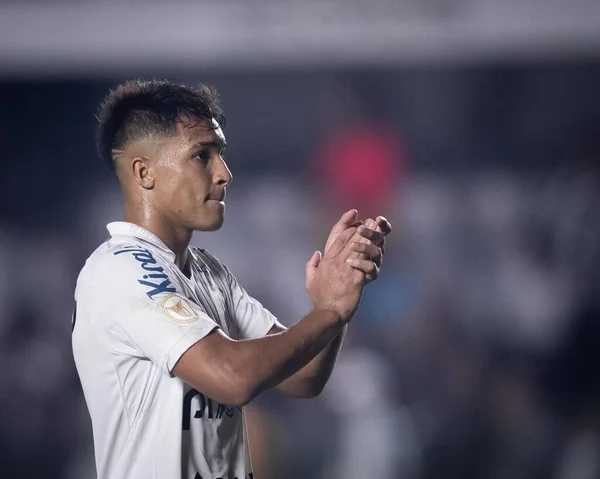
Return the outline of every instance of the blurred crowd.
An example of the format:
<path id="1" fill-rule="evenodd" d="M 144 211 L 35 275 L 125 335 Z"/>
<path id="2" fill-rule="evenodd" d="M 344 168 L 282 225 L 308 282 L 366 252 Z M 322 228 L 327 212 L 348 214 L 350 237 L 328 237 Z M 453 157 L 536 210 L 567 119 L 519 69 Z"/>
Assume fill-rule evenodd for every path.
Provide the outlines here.
<path id="1" fill-rule="evenodd" d="M 240 282 L 287 326 L 311 308 L 304 287 L 304 262 L 324 243 L 330 228 L 344 210 L 356 206 L 362 218 L 383 214 L 393 223 L 380 279 L 366 289 L 332 379 L 321 396 L 313 400 L 291 400 L 270 391 L 246 407 L 257 478 L 522 479 L 590 479 L 600 477 L 600 341 L 598 280 L 600 261 L 600 123 L 599 64 L 442 70 L 360 72 L 313 72 L 225 73 L 199 76 L 219 88 L 228 118 L 228 161 L 235 178 L 228 192 L 225 226 L 217 233 L 196 233 L 193 244 L 206 248 L 228 265 Z M 106 223 L 122 218 L 118 185 L 93 156 L 94 108 L 112 82 L 87 80 L 75 82 L 3 82 L 0 91 L 0 331 L 0 478 L 90 479 L 95 477 L 90 423 L 72 359 L 70 333 L 74 284 L 86 257 L 107 237 Z"/>

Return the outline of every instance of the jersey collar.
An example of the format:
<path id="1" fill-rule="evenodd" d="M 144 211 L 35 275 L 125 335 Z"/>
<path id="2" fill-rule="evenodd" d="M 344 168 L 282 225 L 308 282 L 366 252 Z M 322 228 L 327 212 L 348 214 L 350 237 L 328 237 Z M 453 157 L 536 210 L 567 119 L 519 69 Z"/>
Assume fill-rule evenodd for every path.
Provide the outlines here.
<path id="1" fill-rule="evenodd" d="M 120 221 L 118 222 L 112 222 L 107 225 L 107 228 L 112 237 L 116 235 L 138 238 L 150 243 L 161 250 L 164 253 L 174 262 L 176 255 L 166 244 L 155 235 L 141 226 L 127 222 Z"/>

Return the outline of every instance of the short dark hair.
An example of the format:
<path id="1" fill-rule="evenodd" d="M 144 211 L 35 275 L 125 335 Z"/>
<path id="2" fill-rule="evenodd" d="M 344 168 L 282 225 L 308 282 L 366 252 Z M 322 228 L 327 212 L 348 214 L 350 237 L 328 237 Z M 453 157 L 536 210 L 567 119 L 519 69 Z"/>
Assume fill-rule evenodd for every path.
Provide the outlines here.
<path id="1" fill-rule="evenodd" d="M 132 80 L 121 84 L 109 92 L 100 105 L 97 117 L 98 122 L 96 142 L 98 154 L 107 167 L 114 172 L 115 167 L 112 150 L 124 148 L 129 141 L 151 134 L 175 134 L 180 121 L 185 118 L 198 121 L 215 119 L 219 126 L 224 127 L 225 119 L 216 91 L 213 87 L 202 84 L 194 87 L 165 80 Z"/>

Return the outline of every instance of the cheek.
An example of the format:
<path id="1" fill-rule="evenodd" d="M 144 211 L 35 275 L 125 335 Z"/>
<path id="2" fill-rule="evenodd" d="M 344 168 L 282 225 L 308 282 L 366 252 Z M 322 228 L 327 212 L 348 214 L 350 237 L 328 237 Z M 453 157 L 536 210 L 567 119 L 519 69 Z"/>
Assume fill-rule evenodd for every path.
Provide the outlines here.
<path id="1" fill-rule="evenodd" d="M 191 210 L 196 210 L 205 206 L 205 198 L 209 191 L 202 178 L 200 178 L 196 175 L 188 173 L 181 176 L 171 185 L 171 193 L 170 195 L 174 203 L 177 204 L 179 209 L 190 211 Z"/>
<path id="2" fill-rule="evenodd" d="M 207 180 L 207 173 L 204 171 L 200 171 L 199 165 L 192 163 L 183 165 L 176 163 L 167 165 L 159 173 L 162 180 L 160 183 L 162 201 L 165 203 L 166 208 L 174 210 L 179 214 L 192 213 L 205 205 L 204 199 L 210 191 L 210 181 Z"/>

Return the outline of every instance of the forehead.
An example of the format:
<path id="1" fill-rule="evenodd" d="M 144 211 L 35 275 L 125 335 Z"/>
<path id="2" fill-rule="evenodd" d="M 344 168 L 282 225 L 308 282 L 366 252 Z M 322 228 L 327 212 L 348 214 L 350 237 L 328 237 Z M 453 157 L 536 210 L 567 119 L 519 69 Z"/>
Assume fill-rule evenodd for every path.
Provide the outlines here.
<path id="1" fill-rule="evenodd" d="M 194 144 L 200 142 L 214 142 L 225 143 L 225 136 L 219 124 L 214 119 L 208 120 L 204 119 L 199 121 L 194 120 L 190 121 L 183 121 L 178 124 L 179 139 L 191 144 Z"/>

